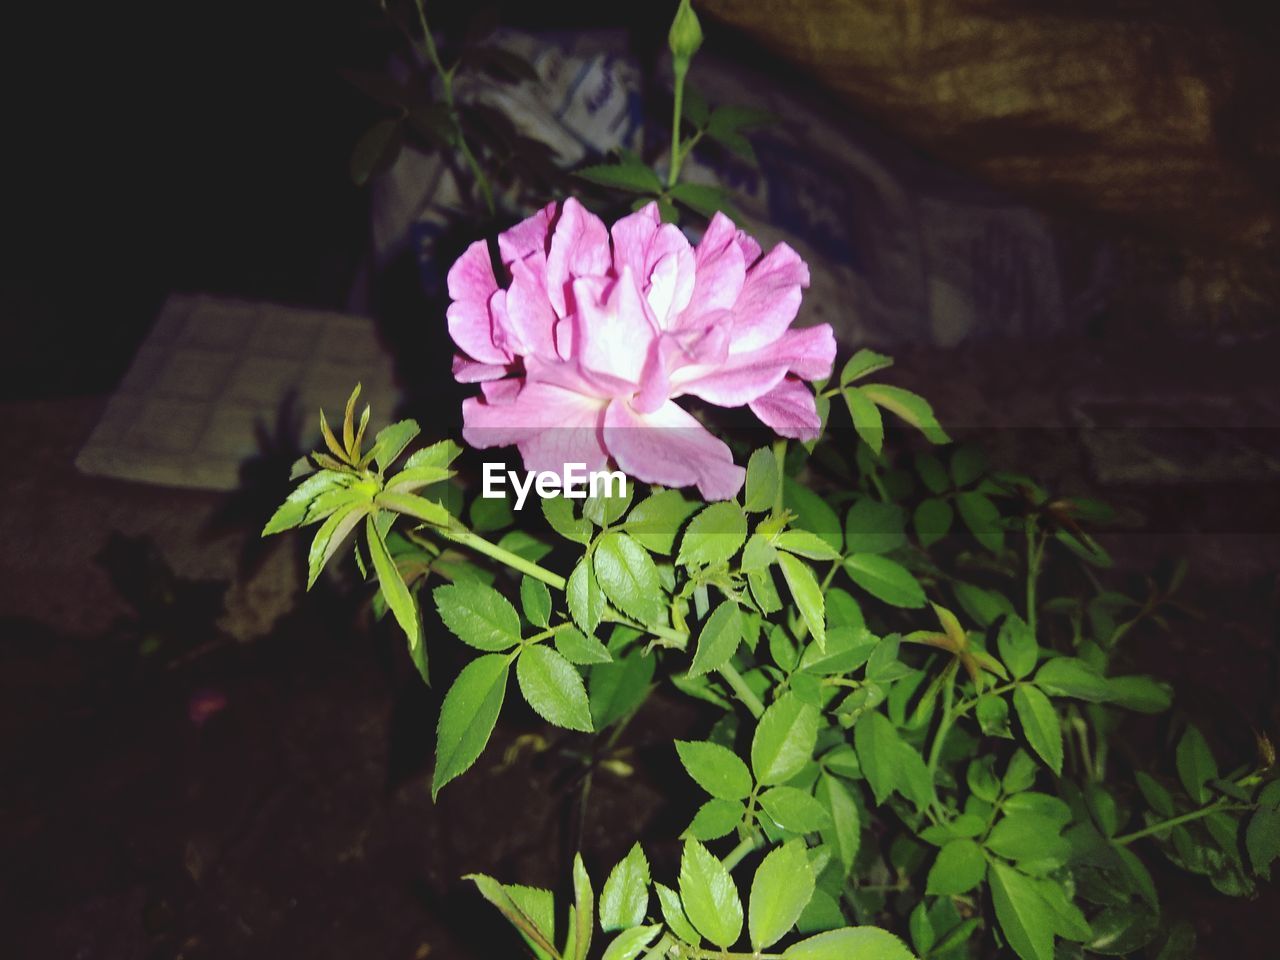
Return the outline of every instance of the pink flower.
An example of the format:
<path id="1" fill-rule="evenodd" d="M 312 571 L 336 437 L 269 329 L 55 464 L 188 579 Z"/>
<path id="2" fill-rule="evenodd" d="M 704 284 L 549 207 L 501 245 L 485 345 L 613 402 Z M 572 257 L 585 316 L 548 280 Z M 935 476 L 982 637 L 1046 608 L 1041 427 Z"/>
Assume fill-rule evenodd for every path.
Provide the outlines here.
<path id="1" fill-rule="evenodd" d="M 611 229 L 570 197 L 558 209 L 553 203 L 498 237 L 499 256 L 511 283 L 499 287 L 485 241 L 474 242 L 449 271 L 448 329 L 459 350 L 452 367 L 459 382 L 480 382 L 482 397 L 464 400 L 464 439 L 475 448 L 517 445 L 528 470 L 562 472 L 566 463 L 584 463 L 589 471 L 602 469 L 611 461 L 632 478 L 673 487 L 696 485 L 707 500 L 735 497 L 746 473 L 734 463 L 729 448 L 675 402 L 686 394 L 725 408 L 745 405 L 778 435 L 811 440 L 821 427 L 813 396 L 803 382 L 829 377 L 836 348 L 830 325 L 791 329 L 809 276 L 806 264 L 784 243 L 763 255 L 758 244 L 718 213 L 695 248 L 675 225 L 661 223 L 656 203 L 617 221 Z"/>

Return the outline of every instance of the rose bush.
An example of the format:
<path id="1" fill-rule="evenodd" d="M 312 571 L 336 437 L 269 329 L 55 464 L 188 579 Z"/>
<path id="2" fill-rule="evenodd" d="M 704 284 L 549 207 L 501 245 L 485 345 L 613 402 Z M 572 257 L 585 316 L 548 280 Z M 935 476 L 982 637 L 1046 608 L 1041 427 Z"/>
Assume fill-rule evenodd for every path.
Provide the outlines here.
<path id="1" fill-rule="evenodd" d="M 676 225 L 662 223 L 655 202 L 607 227 L 574 198 L 548 206 L 498 237 L 498 251 L 510 284 L 499 287 L 485 241 L 475 241 L 449 271 L 448 329 L 460 352 L 454 359 L 454 374 L 462 382 L 480 382 L 483 394 L 464 403 L 464 439 L 475 448 L 517 445 L 528 470 L 562 472 L 565 463 L 582 463 L 594 471 L 611 461 L 633 478 L 674 487 L 696 485 L 705 498 L 719 500 L 736 496 L 746 477 L 725 443 L 703 428 L 676 400 L 689 395 L 721 407 L 745 406 L 782 437 L 815 439 L 822 425 L 807 382 L 830 377 L 836 345 L 830 325 L 792 328 L 809 276 L 806 264 L 786 243 L 766 252 L 718 212 L 695 248 Z"/>

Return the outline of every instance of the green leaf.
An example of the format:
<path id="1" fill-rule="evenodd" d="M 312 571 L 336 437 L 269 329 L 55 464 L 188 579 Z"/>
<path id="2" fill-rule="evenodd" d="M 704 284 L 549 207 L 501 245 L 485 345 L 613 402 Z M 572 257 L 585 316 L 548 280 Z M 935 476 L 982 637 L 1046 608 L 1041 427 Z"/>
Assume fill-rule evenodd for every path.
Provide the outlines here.
<path id="1" fill-rule="evenodd" d="M 796 787 L 778 786 L 765 791 L 759 798 L 760 806 L 778 826 L 784 830 L 799 834 L 814 833 L 832 825 L 828 811 L 809 793 Z"/>
<path id="2" fill-rule="evenodd" d="M 1019 680 L 1027 676 L 1034 670 L 1039 654 L 1039 648 L 1034 635 L 1024 620 L 1016 615 L 1009 615 L 1003 621 L 997 639 L 997 644 L 1001 658 L 1013 678 Z"/>
<path id="3" fill-rule="evenodd" d="M 1280 855 L 1280 781 L 1274 781 L 1261 792 L 1258 808 L 1250 818 L 1245 831 L 1245 847 L 1254 871 L 1259 876 L 1270 879 L 1271 865 Z"/>
<path id="4" fill-rule="evenodd" d="M 519 643 L 521 636 L 519 615 L 508 600 L 491 587 L 470 579 L 462 579 L 453 584 L 437 587 L 433 593 L 438 612 L 446 627 L 468 645 L 487 651 L 499 651 L 508 649 Z"/>
<path id="5" fill-rule="evenodd" d="M 598 542 L 594 554 L 594 573 L 606 596 L 624 613 L 645 624 L 658 621 L 662 615 L 665 599 L 656 567 L 648 553 L 642 546 L 625 533 L 611 531 L 604 534 Z"/>
<path id="6" fill-rule="evenodd" d="M 947 896 L 963 894 L 974 888 L 983 878 L 986 868 L 986 860 L 979 845 L 971 839 L 955 839 L 945 844 L 940 850 L 936 859 L 927 876 L 926 891 L 929 895 Z"/>
<path id="7" fill-rule="evenodd" d="M 373 565 L 384 597 L 408 639 L 409 649 L 415 664 L 421 663 L 420 672 L 425 668 L 425 659 L 421 650 L 423 643 L 418 607 L 388 551 L 385 543 L 378 531 L 372 514 L 366 516 L 366 534 Z"/>
<path id="8" fill-rule="evenodd" d="M 638 926 L 644 922 L 648 909 L 649 898 L 648 891 L 650 875 L 648 862 L 640 845 L 635 843 L 625 858 L 616 865 L 605 882 L 598 904 L 601 929 L 606 932 Z"/>
<path id="9" fill-rule="evenodd" d="M 1090 663 L 1074 657 L 1056 657 L 1044 663 L 1036 675 L 1035 684 L 1048 694 L 1054 696 L 1071 697 L 1091 702 L 1102 702 L 1108 698 L 1109 687 L 1107 682 Z"/>
<path id="10" fill-rule="evenodd" d="M 1137 784 L 1144 798 L 1154 811 L 1162 817 L 1168 818 L 1174 816 L 1174 806 L 1172 798 L 1169 792 L 1164 786 L 1144 772 L 1138 771 L 1135 776 Z"/>
<path id="11" fill-rule="evenodd" d="M 908 608 L 921 608 L 926 602 L 924 591 L 917 580 L 905 567 L 890 559 L 872 554 L 853 554 L 844 559 L 844 570 L 857 585 L 882 601 L 893 606 Z"/>
<path id="12" fill-rule="evenodd" d="M 827 807 L 832 823 L 830 828 L 823 831 L 824 842 L 834 849 L 847 874 L 852 869 L 860 846 L 861 816 L 858 806 L 848 788 L 836 778 L 824 773 L 819 780 L 816 797 Z"/>
<path id="13" fill-rule="evenodd" d="M 626 513 L 634 495 L 634 484 L 629 482 L 624 483 L 622 493 L 617 493 L 612 483 L 605 484 L 598 494 L 589 495 L 583 504 L 582 516 L 597 526 L 603 527 L 612 525 Z"/>
<path id="14" fill-rule="evenodd" d="M 748 462 L 744 503 L 744 509 L 750 512 L 763 512 L 771 510 L 776 502 L 781 483 L 776 457 L 770 448 L 760 448 L 753 452 Z"/>
<path id="15" fill-rule="evenodd" d="M 284 503 L 278 508 L 263 529 L 261 535 L 265 537 L 303 524 L 321 519 L 349 500 L 365 499 L 364 495 L 350 489 L 351 475 L 329 470 L 323 470 L 308 477 L 290 492 Z"/>
<path id="16" fill-rule="evenodd" d="M 782 953 L 784 960 L 915 960 L 914 956 L 900 939 L 886 931 L 875 927 L 864 926 L 843 928 L 822 933 L 793 945 Z"/>
<path id="17" fill-rule="evenodd" d="M 401 122 L 397 117 L 376 121 L 360 138 L 353 149 L 349 162 L 349 173 L 355 186 L 363 186 L 377 170 L 390 164 L 401 145 Z"/>
<path id="18" fill-rule="evenodd" d="M 713 797 L 731 800 L 747 799 L 753 784 L 751 774 L 743 760 L 726 747 L 716 743 L 676 740 L 675 745 L 681 762 L 691 777 Z"/>
<path id="19" fill-rule="evenodd" d="M 933 444 L 945 444 L 950 442 L 950 438 L 938 422 L 930 404 L 923 398 L 905 389 L 882 384 L 869 384 L 858 389 L 877 405 L 890 411 L 921 432 Z"/>
<path id="20" fill-rule="evenodd" d="M 1138 893 L 1154 911 L 1159 909 L 1158 893 L 1154 881 L 1146 867 L 1142 862 L 1128 847 L 1120 845 L 1114 845 L 1112 849 Z"/>
<path id="21" fill-rule="evenodd" d="M 607 648 L 595 637 L 588 637 L 574 627 L 562 627 L 557 630 L 554 640 L 556 648 L 569 662 L 580 665 L 589 665 L 610 663 L 613 659 Z"/>
<path id="22" fill-rule="evenodd" d="M 659 923 L 647 926 L 638 926 L 621 933 L 610 944 L 602 956 L 602 960 L 634 960 L 654 939 L 663 927 Z"/>
<path id="23" fill-rule="evenodd" d="M 673 934 L 682 941 L 696 947 L 701 941 L 701 937 L 689 922 L 676 891 L 660 883 L 655 883 L 655 889 L 657 893 L 664 922 Z"/>
<path id="24" fill-rule="evenodd" d="M 845 522 L 846 540 L 846 549 L 849 553 L 868 554 L 885 554 L 906 544 L 905 517 L 901 508 L 894 504 L 881 502 L 868 497 L 864 497 L 855 502 L 847 514 Z"/>
<path id="25" fill-rule="evenodd" d="M 748 921 L 749 938 L 754 951 L 759 952 L 777 942 L 791 930 L 811 898 L 815 888 L 815 878 L 802 840 L 793 840 L 773 850 L 762 860 L 754 876 L 749 896 Z"/>
<path id="26" fill-rule="evenodd" d="M 980 544 L 993 552 L 999 553 L 1003 549 L 1004 533 L 998 508 L 985 494 L 974 491 L 966 491 L 957 494 L 955 498 L 956 507 L 962 520 Z"/>
<path id="27" fill-rule="evenodd" d="M 990 736 L 1007 737 L 1012 737 L 1009 727 L 1009 704 L 1003 697 L 989 694 L 985 694 L 979 697 L 976 705 L 975 714 L 983 733 Z"/>
<path id="28" fill-rule="evenodd" d="M 927 498 L 916 507 L 913 517 L 913 526 L 921 546 L 927 549 L 942 538 L 950 531 L 954 517 L 954 512 L 950 504 L 943 500 L 935 498 Z"/>
<path id="29" fill-rule="evenodd" d="M 894 363 L 893 359 L 869 349 L 864 348 L 857 351 L 844 366 L 840 374 L 839 385 L 844 388 L 854 381 L 889 367 Z"/>
<path id="30" fill-rule="evenodd" d="M 1033 815 L 1046 821 L 1052 825 L 1053 832 L 1057 833 L 1072 820 L 1071 808 L 1063 801 L 1055 796 L 1023 789 L 1003 800 L 1002 808 L 1007 815 Z"/>
<path id="31" fill-rule="evenodd" d="M 604 594 L 598 584 L 589 556 L 584 556 L 576 565 L 570 576 L 566 586 L 566 600 L 573 621 L 587 636 L 591 636 L 602 620 L 605 608 Z"/>
<path id="32" fill-rule="evenodd" d="M 788 476 L 784 481 L 784 506 L 796 515 L 791 527 L 807 530 L 816 534 L 826 541 L 835 551 L 840 552 L 843 544 L 843 531 L 839 518 L 834 510 L 824 498 Z"/>
<path id="33" fill-rule="evenodd" d="M 537 956 L 549 959 L 558 955 L 553 943 L 554 935 L 554 903 L 550 892 L 533 888 L 504 885 L 483 874 L 470 874 L 462 877 L 473 882 L 483 897 L 500 911 L 503 915 L 521 934 Z"/>
<path id="34" fill-rule="evenodd" d="M 719 211 L 732 215 L 736 214 L 725 191 L 718 187 L 687 182 L 675 184 L 668 192 L 673 199 L 687 206 L 697 213 L 709 218 Z"/>
<path id="35" fill-rule="evenodd" d="M 1038 772 L 1036 763 L 1025 751 L 1020 748 L 1014 752 L 1010 759 L 1002 783 L 1003 789 L 1006 794 L 1016 794 L 1029 789 L 1033 784 Z"/>
<path id="36" fill-rule="evenodd" d="M 573 172 L 575 176 L 592 183 L 633 193 L 658 195 L 663 189 L 661 181 L 653 170 L 641 163 L 594 164 Z"/>
<path id="37" fill-rule="evenodd" d="M 820 716 L 815 708 L 802 702 L 791 693 L 783 695 L 766 709 L 757 726 L 751 746 L 751 765 L 757 781 L 763 785 L 781 784 L 795 776 L 812 759 L 820 723 Z"/>
<path id="38" fill-rule="evenodd" d="M 701 805 L 693 820 L 681 836 L 705 842 L 721 838 L 735 831 L 743 822 L 746 812 L 745 806 L 741 801 L 713 798 Z"/>
<path id="39" fill-rule="evenodd" d="M 566 949 L 564 953 L 567 960 L 585 960 L 589 954 L 595 920 L 594 894 L 589 876 L 582 861 L 581 853 L 575 854 L 573 866 L 573 881 L 575 900 L 571 924 L 572 950 Z"/>
<path id="40" fill-rule="evenodd" d="M 998 855 L 1014 861 L 1047 859 L 1065 860 L 1069 853 L 1069 845 L 1059 835 L 1060 826 L 1053 821 L 1033 814 L 1022 813 L 1008 815 L 1000 819 L 992 829 L 985 842 L 987 848 Z"/>
<path id="41" fill-rule="evenodd" d="M 419 425 L 414 420 L 402 420 L 385 427 L 377 433 L 371 452 L 373 461 L 377 464 L 380 470 L 385 471 L 403 452 L 410 442 L 417 437 L 420 431 Z"/>
<path id="42" fill-rule="evenodd" d="M 728 948 L 739 938 L 743 923 L 743 910 L 739 896 L 727 869 L 698 841 L 686 840 L 679 875 L 679 888 L 684 911 L 693 925 L 706 939 L 723 948 Z"/>
<path id="43" fill-rule="evenodd" d="M 868 396 L 856 387 L 847 387 L 840 392 L 849 411 L 851 420 L 860 439 L 878 456 L 882 452 L 884 437 L 883 419 L 879 408 Z"/>
<path id="44" fill-rule="evenodd" d="M 961 446 L 951 456 L 950 469 L 951 476 L 957 488 L 966 487 L 981 478 L 986 471 L 986 462 L 984 454 L 980 448 L 972 446 Z"/>
<path id="45" fill-rule="evenodd" d="M 541 581 L 524 575 L 521 582 L 521 602 L 524 613 L 529 622 L 537 626 L 546 628 L 549 624 L 552 605 L 550 594 L 546 585 Z"/>
<path id="46" fill-rule="evenodd" d="M 697 677 L 724 666 L 736 651 L 742 638 L 742 621 L 740 609 L 734 600 L 725 600 L 720 603 L 704 623 L 698 637 L 697 648 L 689 672 L 689 677 Z"/>
<path id="47" fill-rule="evenodd" d="M 589 544 L 593 535 L 593 527 L 587 519 L 574 516 L 574 503 L 561 495 L 556 497 L 540 498 L 541 508 L 550 526 L 565 539 L 585 545 Z"/>
<path id="48" fill-rule="evenodd" d="M 721 501 L 710 505 L 699 512 L 689 524 L 683 536 L 677 562 L 687 566 L 707 566 L 729 560 L 745 542 L 747 530 L 747 521 L 741 507 L 732 501 Z"/>
<path id="49" fill-rule="evenodd" d="M 505 529 L 514 523 L 514 515 L 510 505 L 504 496 L 488 497 L 481 496 L 472 501 L 469 511 L 471 529 L 476 532 L 486 533 Z"/>
<path id="50" fill-rule="evenodd" d="M 777 548 L 808 559 L 817 560 L 839 560 L 840 554 L 832 548 L 828 542 L 810 531 L 794 529 L 781 532 L 774 540 Z"/>
<path id="51" fill-rule="evenodd" d="M 586 692 L 581 676 L 569 661 L 554 650 L 544 645 L 531 645 L 522 650 L 517 661 L 517 677 L 521 691 L 529 705 L 544 719 L 558 727 L 585 732 L 592 732 L 592 721 Z"/>
<path id="52" fill-rule="evenodd" d="M 634 650 L 626 656 L 611 663 L 594 666 L 590 675 L 589 694 L 592 716 L 597 729 L 602 729 L 634 711 L 643 703 L 648 694 L 655 668 L 655 658 L 644 655 L 641 650 Z"/>
<path id="53" fill-rule="evenodd" d="M 1197 727 L 1189 726 L 1176 747 L 1176 767 L 1182 784 L 1195 803 L 1202 804 L 1208 803 L 1213 797 L 1208 784 L 1219 776 L 1218 767 L 1206 740 Z"/>
<path id="54" fill-rule="evenodd" d="M 688 500 L 677 490 L 660 490 L 639 503 L 631 512 L 623 526 L 624 530 L 649 551 L 665 555 L 671 554 L 679 530 L 684 521 L 699 508 L 699 504 Z"/>
<path id="55" fill-rule="evenodd" d="M 816 643 L 821 647 L 825 645 L 825 618 L 824 601 L 821 589 L 809 565 L 785 552 L 779 555 L 780 566 L 792 597 Z"/>
<path id="56" fill-rule="evenodd" d="M 326 519 L 317 532 L 310 547 L 308 558 L 308 574 L 307 589 L 311 588 L 323 568 L 334 555 L 368 509 L 368 502 L 363 500 L 347 503 L 339 508 Z"/>
<path id="57" fill-rule="evenodd" d="M 1054 920 L 1053 914 L 1028 877 L 1009 866 L 996 862 L 989 865 L 988 878 L 997 920 L 1009 945 L 1022 960 L 1053 960 Z"/>
<path id="58" fill-rule="evenodd" d="M 1063 760 L 1063 741 L 1061 728 L 1056 712 L 1048 698 L 1034 686 L 1020 685 L 1013 692 L 1013 703 L 1025 737 L 1032 748 L 1056 774 L 1060 774 Z"/>
<path id="59" fill-rule="evenodd" d="M 489 739 L 503 703 L 510 660 L 504 655 L 488 654 L 473 661 L 462 670 L 446 695 L 441 707 L 437 733 L 436 763 L 432 786 L 433 799 L 444 785 L 468 769 L 480 755 Z"/>
<path id="60" fill-rule="evenodd" d="M 1172 703 L 1172 691 L 1168 684 L 1145 675 L 1130 675 L 1107 678 L 1107 700 L 1114 704 L 1140 713 L 1151 714 L 1161 713 L 1169 709 Z"/>
<path id="61" fill-rule="evenodd" d="M 901 741 L 891 721 L 882 713 L 873 710 L 862 714 L 854 728 L 854 741 L 862 771 L 872 789 L 877 804 L 883 804 L 888 797 L 900 784 L 900 771 L 898 764 L 901 754 L 899 748 Z"/>

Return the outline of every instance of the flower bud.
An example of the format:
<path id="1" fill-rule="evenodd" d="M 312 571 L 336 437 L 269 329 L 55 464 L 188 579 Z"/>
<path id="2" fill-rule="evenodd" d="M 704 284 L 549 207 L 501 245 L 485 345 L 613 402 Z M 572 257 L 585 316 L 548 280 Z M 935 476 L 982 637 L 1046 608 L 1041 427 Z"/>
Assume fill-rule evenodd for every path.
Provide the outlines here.
<path id="1" fill-rule="evenodd" d="M 687 62 L 700 47 L 703 41 L 703 36 L 699 20 L 692 8 L 689 0 L 680 0 L 680 4 L 672 23 L 668 36 L 670 50 L 676 59 Z"/>

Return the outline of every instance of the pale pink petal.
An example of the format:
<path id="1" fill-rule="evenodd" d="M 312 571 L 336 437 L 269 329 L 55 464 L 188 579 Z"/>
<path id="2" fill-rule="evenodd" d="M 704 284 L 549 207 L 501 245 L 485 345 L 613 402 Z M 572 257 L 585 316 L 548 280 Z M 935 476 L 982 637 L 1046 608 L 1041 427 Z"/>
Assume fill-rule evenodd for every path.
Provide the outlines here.
<path id="1" fill-rule="evenodd" d="M 600 219 L 587 211 L 576 199 L 570 197 L 564 201 L 552 236 L 547 262 L 547 286 L 548 298 L 559 316 L 563 317 L 575 311 L 569 299 L 572 295 L 571 286 L 575 278 L 605 276 L 611 264 L 608 230 Z"/>
<path id="2" fill-rule="evenodd" d="M 513 397 L 509 387 L 498 386 L 506 381 L 492 385 L 495 400 L 472 398 L 463 402 L 463 438 L 470 446 L 483 449 L 515 444 L 519 447 L 527 470 L 562 472 L 566 463 L 585 463 L 588 469 L 601 469 L 607 459 L 601 437 L 605 401 L 542 383 L 525 383 Z"/>
<path id="3" fill-rule="evenodd" d="M 682 327 L 704 323 L 707 315 L 732 307 L 740 295 L 745 275 L 745 265 L 742 248 L 737 240 L 737 232 L 732 222 L 722 213 L 716 212 L 695 251 L 696 274 L 690 300 L 675 325 Z"/>
<path id="4" fill-rule="evenodd" d="M 813 393 L 799 380 L 788 378 L 783 380 L 768 393 L 751 402 L 749 406 L 759 419 L 781 436 L 807 441 L 817 437 L 821 427 Z"/>
<path id="5" fill-rule="evenodd" d="M 737 495 L 745 479 L 745 470 L 734 463 L 728 446 L 708 432 L 699 422 L 673 402 L 668 402 L 650 414 L 639 414 L 624 400 L 614 400 L 608 407 L 604 420 L 604 442 L 619 468 L 630 476 L 643 481 L 674 487 L 696 485 L 704 498 L 711 500 L 729 499 Z"/>
<path id="6" fill-rule="evenodd" d="M 464 355 L 458 354 L 453 357 L 452 372 L 455 380 L 460 383 L 471 383 L 497 380 L 511 371 L 511 365 L 479 363 Z"/>
<path id="7" fill-rule="evenodd" d="M 514 351 L 521 355 L 551 357 L 556 354 L 554 336 L 557 317 L 548 299 L 543 278 L 539 277 L 529 266 L 530 261 L 516 261 L 511 264 L 512 282 L 506 293 L 505 303 L 506 315 L 511 332 Z"/>
<path id="8" fill-rule="evenodd" d="M 531 216 L 500 234 L 498 238 L 499 253 L 503 264 L 508 266 L 517 261 L 523 260 L 536 252 L 542 253 L 544 258 L 548 250 L 551 227 L 557 205 L 552 202 Z"/>
<path id="9" fill-rule="evenodd" d="M 747 270 L 741 292 L 734 306 L 735 322 L 732 331 L 731 353 L 747 352 L 776 341 L 794 320 L 801 301 L 801 290 L 809 284 L 809 268 L 787 244 L 780 244 Z"/>
<path id="10" fill-rule="evenodd" d="M 614 282 L 591 279 L 575 280 L 573 287 L 577 307 L 576 320 L 575 357 L 585 370 L 635 384 L 639 384 L 650 346 L 656 335 L 655 325 L 647 304 L 638 292 L 634 276 L 629 267 L 624 267 L 621 276 Z"/>
<path id="11" fill-rule="evenodd" d="M 492 380 L 481 383 L 481 388 L 485 403 L 492 405 L 500 405 L 513 403 L 519 395 L 525 385 L 523 381 L 518 378 Z"/>
<path id="12" fill-rule="evenodd" d="M 475 360 L 487 363 L 505 364 L 511 361 L 512 355 L 495 342 L 495 330 L 490 304 L 495 295 L 501 294 L 494 278 L 487 245 L 482 241 L 475 241 L 450 269 L 447 279 L 448 288 L 453 301 L 445 312 L 450 335 L 459 348 Z"/>
<path id="13" fill-rule="evenodd" d="M 693 365 L 674 371 L 671 376 L 672 396 L 692 394 L 717 405 L 731 407 L 748 403 L 771 391 L 788 372 L 807 380 L 819 379 L 830 375 L 835 352 L 834 336 L 830 326 L 825 324 L 809 328 L 788 330 L 772 344 L 746 353 L 730 354 L 720 362 Z"/>
<path id="14" fill-rule="evenodd" d="M 666 327 L 671 319 L 683 310 L 692 296 L 695 281 L 696 263 L 692 247 L 679 228 L 671 224 L 661 224 L 657 203 L 649 203 L 640 210 L 621 219 L 612 227 L 614 273 L 620 276 L 625 268 L 630 268 L 649 304 L 660 327 Z"/>
<path id="15" fill-rule="evenodd" d="M 736 236 L 737 242 L 743 254 L 746 266 L 749 267 L 758 261 L 761 256 L 762 250 L 758 242 L 752 237 L 744 231 L 738 230 Z"/>

